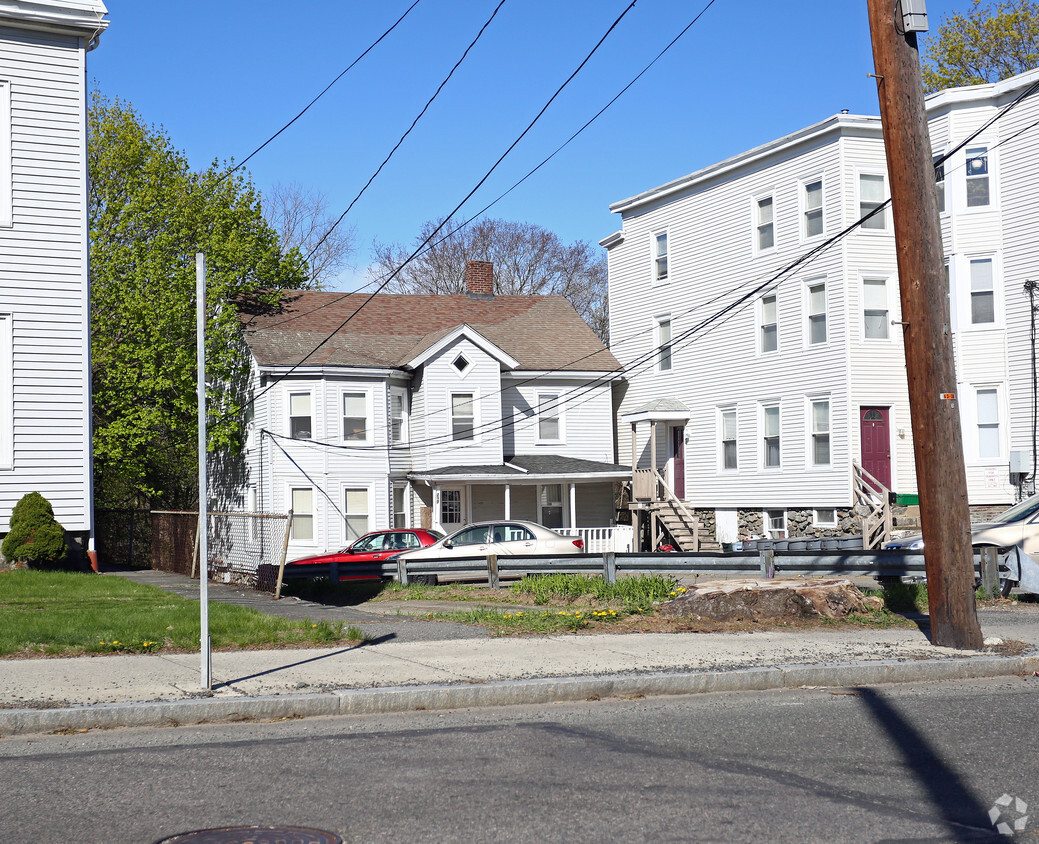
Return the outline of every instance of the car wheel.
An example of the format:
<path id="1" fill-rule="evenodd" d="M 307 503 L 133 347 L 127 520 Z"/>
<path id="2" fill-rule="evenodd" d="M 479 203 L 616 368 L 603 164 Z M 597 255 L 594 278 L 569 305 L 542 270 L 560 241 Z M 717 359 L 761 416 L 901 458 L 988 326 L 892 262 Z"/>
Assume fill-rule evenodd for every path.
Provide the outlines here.
<path id="1" fill-rule="evenodd" d="M 409 585 L 411 583 L 423 585 L 430 585 L 434 586 L 438 584 L 438 576 L 434 574 L 426 574 L 424 575 L 410 575 L 408 578 Z"/>
<path id="2" fill-rule="evenodd" d="M 1001 597 L 1006 598 L 1010 596 L 1012 589 L 1018 585 L 1018 582 L 1007 577 L 1002 569 L 1002 566 L 999 566 L 998 575 L 998 592 Z M 974 546 L 975 555 L 982 546 Z M 980 580 L 976 583 L 976 587 L 980 587 L 982 584 Z"/>

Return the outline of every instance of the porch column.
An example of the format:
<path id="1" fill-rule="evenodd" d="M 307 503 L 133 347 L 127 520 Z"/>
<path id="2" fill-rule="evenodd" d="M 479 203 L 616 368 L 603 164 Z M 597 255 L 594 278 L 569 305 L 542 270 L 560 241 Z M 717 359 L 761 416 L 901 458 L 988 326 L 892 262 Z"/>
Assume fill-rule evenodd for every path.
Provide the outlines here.
<path id="1" fill-rule="evenodd" d="M 507 520 L 511 519 L 511 486 L 507 482 L 504 486 L 504 518 Z"/>
<path id="2" fill-rule="evenodd" d="M 569 490 L 569 527 L 573 528 L 577 527 L 576 522 L 576 483 L 571 483 Z"/>
<path id="3" fill-rule="evenodd" d="M 650 420 L 651 431 L 650 444 L 651 459 L 650 457 L 651 468 L 655 474 L 657 467 L 657 424 L 656 420 Z"/>
<path id="4" fill-rule="evenodd" d="M 631 452 L 632 456 L 631 463 L 633 475 L 637 467 L 637 447 L 636 422 L 631 422 Z"/>

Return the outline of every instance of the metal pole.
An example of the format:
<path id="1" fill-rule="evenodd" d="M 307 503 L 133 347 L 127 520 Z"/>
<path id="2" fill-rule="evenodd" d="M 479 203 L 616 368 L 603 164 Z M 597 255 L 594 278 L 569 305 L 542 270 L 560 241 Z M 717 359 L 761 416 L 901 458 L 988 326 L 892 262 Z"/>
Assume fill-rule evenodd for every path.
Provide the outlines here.
<path id="1" fill-rule="evenodd" d="M 208 511 L 206 397 L 205 368 L 206 277 L 205 258 L 204 253 L 196 253 L 196 316 L 197 366 L 199 518 L 198 529 L 199 543 L 200 601 L 201 613 L 200 622 L 201 688 L 209 691 L 212 686 L 211 655 L 211 642 L 209 632 L 208 591 Z"/>
<path id="2" fill-rule="evenodd" d="M 927 577 L 931 638 L 934 645 L 968 649 L 981 648 L 983 638 L 976 613 L 968 499 L 956 388 L 948 299 L 944 291 L 943 256 L 933 166 L 915 32 L 900 32 L 902 20 L 896 21 L 894 0 L 867 0 L 886 155 L 891 187 L 891 202 L 901 299 L 906 366 Z"/>

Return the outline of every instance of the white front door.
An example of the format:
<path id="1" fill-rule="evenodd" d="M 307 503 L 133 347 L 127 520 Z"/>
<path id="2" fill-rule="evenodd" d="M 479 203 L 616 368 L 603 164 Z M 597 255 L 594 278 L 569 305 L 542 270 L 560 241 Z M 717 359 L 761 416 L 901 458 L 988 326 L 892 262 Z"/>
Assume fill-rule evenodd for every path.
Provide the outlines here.
<path id="1" fill-rule="evenodd" d="M 440 491 L 439 519 L 440 529 L 449 534 L 463 527 L 467 520 L 466 512 L 467 504 L 464 487 L 442 487 Z"/>

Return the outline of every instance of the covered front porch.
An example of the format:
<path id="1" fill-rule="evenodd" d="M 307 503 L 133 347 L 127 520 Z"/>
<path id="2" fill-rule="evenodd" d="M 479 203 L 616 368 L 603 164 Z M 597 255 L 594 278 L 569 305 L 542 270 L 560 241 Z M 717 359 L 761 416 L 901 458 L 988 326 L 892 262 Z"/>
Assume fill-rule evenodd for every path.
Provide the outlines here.
<path id="1" fill-rule="evenodd" d="M 579 536 L 585 540 L 585 550 L 591 552 L 631 550 L 633 533 L 629 525 L 616 525 L 618 487 L 629 477 L 630 469 L 620 465 L 552 455 L 517 455 L 498 465 L 450 466 L 424 472 L 413 472 L 408 477 L 429 518 L 430 527 L 449 533 L 471 523 L 492 520 L 515 519 L 536 522 L 566 535 Z"/>

